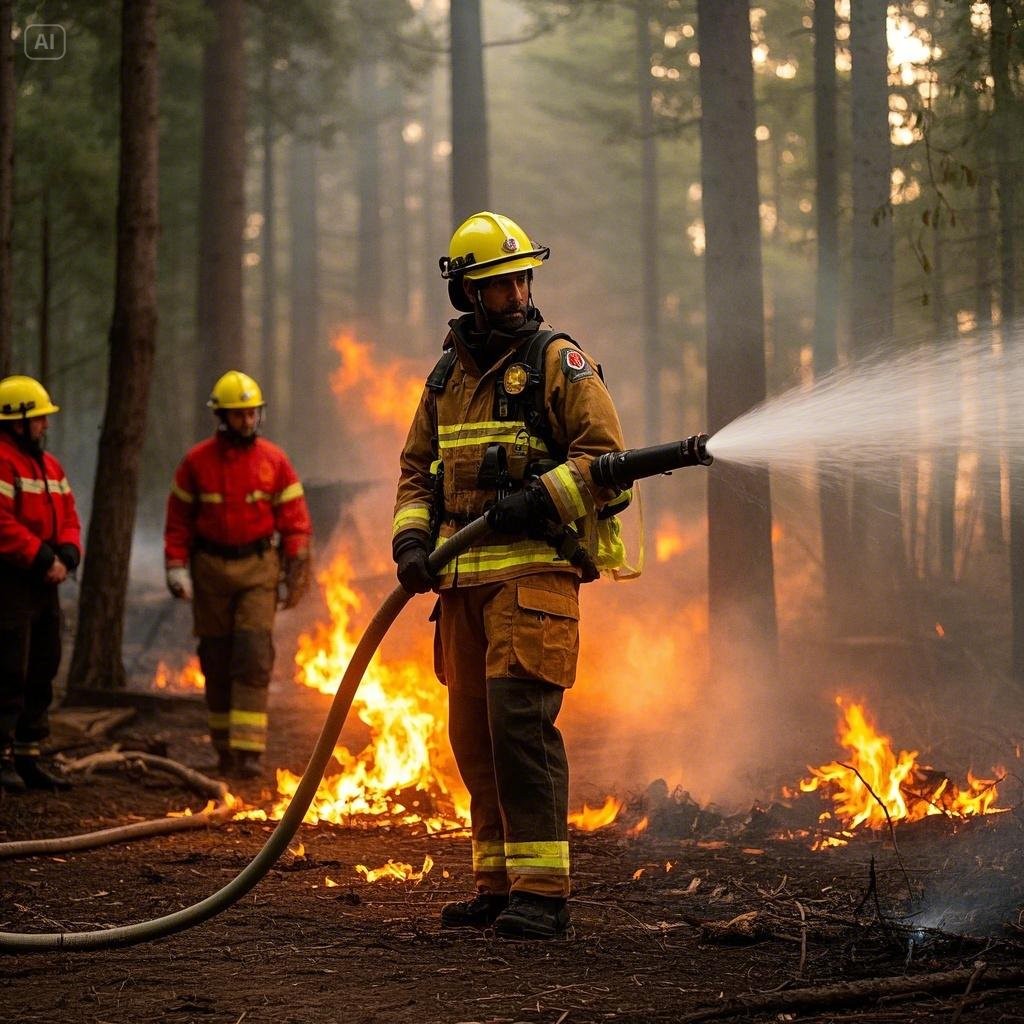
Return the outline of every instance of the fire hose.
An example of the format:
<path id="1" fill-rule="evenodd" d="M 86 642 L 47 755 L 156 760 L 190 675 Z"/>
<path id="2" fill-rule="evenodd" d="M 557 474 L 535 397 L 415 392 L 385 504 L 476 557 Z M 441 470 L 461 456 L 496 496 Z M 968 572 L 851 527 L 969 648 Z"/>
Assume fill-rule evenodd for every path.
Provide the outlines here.
<path id="1" fill-rule="evenodd" d="M 205 922 L 237 902 L 257 885 L 286 850 L 304 818 L 318 788 L 339 737 L 360 682 L 378 646 L 412 595 L 399 586 L 388 595 L 365 629 L 346 668 L 303 775 L 290 802 L 273 832 L 249 864 L 223 887 L 201 901 L 167 915 L 129 925 L 79 932 L 28 933 L 0 932 L 0 952 L 21 953 L 60 950 L 92 950 L 121 948 L 163 938 Z M 708 435 L 698 434 L 679 442 L 601 455 L 590 464 L 592 479 L 600 486 L 625 488 L 636 480 L 692 465 L 710 465 L 713 460 L 707 449 Z M 489 530 L 485 514 L 472 521 L 436 548 L 429 558 L 429 566 L 435 574 L 464 551 L 476 544 Z"/>

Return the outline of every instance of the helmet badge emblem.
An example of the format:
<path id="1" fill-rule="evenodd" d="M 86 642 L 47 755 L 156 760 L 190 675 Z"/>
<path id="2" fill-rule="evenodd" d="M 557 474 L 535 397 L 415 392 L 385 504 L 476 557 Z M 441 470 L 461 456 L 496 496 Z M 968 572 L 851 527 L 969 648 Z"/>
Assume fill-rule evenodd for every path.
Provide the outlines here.
<path id="1" fill-rule="evenodd" d="M 501 249 L 507 253 L 516 253 L 519 249 L 519 243 L 517 239 L 511 236 L 507 236 L 502 243 Z"/>

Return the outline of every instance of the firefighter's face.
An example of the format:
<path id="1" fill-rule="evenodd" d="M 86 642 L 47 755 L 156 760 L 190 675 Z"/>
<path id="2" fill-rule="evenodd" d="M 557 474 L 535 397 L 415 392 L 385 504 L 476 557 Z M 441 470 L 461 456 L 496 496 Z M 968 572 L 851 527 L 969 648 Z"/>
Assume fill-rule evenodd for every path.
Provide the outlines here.
<path id="1" fill-rule="evenodd" d="M 39 416 L 30 418 L 21 423 L 15 421 L 15 429 L 29 440 L 33 442 L 39 442 L 45 435 L 48 429 L 48 416 Z"/>
<path id="2" fill-rule="evenodd" d="M 226 410 L 226 423 L 232 431 L 243 438 L 247 438 L 253 435 L 256 429 L 258 417 L 258 409 L 248 408 L 250 409 L 232 409 Z"/>
<path id="3" fill-rule="evenodd" d="M 530 293 L 530 277 L 526 270 L 485 279 L 481 283 L 466 281 L 467 289 L 478 289 L 478 293 L 489 322 L 492 326 L 507 330 L 516 330 L 526 322 L 529 305 Z"/>

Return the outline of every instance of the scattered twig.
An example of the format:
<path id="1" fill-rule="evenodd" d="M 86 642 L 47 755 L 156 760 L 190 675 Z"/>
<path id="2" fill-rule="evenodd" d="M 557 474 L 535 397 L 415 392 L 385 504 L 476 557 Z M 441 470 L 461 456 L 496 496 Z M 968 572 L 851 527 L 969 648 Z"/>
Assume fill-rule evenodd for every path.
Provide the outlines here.
<path id="1" fill-rule="evenodd" d="M 800 951 L 800 958 L 797 970 L 797 978 L 803 978 L 807 953 L 807 939 L 808 929 L 806 915 L 803 907 L 799 901 L 794 901 L 796 907 L 799 912 L 801 920 Z"/>
<path id="2" fill-rule="evenodd" d="M 978 961 L 970 978 L 956 1010 L 951 1020 L 950 1024 L 957 1024 L 967 1003 L 969 997 L 976 983 L 986 971 L 988 966 L 984 961 Z"/>
<path id="3" fill-rule="evenodd" d="M 901 976 L 840 983 L 819 987 L 811 987 L 766 994 L 754 994 L 732 998 L 717 1006 L 709 1007 L 677 1017 L 678 1024 L 693 1024 L 697 1022 L 742 1015 L 775 1013 L 789 1010 L 838 1005 L 883 997 L 907 996 L 920 992 L 940 992 L 960 988 L 965 985 L 1018 987 L 1024 984 L 1024 969 L 1016 967 L 996 968 L 983 974 L 975 967 L 969 970 L 963 969 L 909 977 Z"/>
<path id="4" fill-rule="evenodd" d="M 853 772 L 860 780 L 872 797 L 882 809 L 886 819 L 896 858 L 904 877 L 908 890 L 909 898 L 913 901 L 914 895 L 910 880 L 899 850 L 895 834 L 894 824 L 885 804 L 856 767 L 842 762 L 837 762 L 843 767 Z"/>

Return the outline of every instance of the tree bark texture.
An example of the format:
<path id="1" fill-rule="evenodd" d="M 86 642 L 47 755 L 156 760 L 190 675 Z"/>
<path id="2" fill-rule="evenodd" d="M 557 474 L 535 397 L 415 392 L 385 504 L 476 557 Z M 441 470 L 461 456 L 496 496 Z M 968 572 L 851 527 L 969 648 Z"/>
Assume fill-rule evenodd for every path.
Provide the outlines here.
<path id="1" fill-rule="evenodd" d="M 701 61 L 701 157 L 705 247 L 708 429 L 712 434 L 766 398 L 763 294 L 753 79 L 748 0 L 698 0 L 698 33 Z M 777 649 L 769 482 L 766 470 L 740 470 L 720 462 L 708 478 L 709 553 L 709 629 L 712 673 L 770 679 Z"/>
<path id="2" fill-rule="evenodd" d="M 14 55 L 11 33 L 13 19 L 12 0 L 0 0 L 0 125 L 0 379 L 11 374 L 13 357 L 12 224 L 14 180 L 14 133 L 15 99 Z"/>
<path id="3" fill-rule="evenodd" d="M 818 379 L 838 366 L 838 311 L 840 262 L 839 239 L 839 150 L 837 116 L 837 80 L 835 58 L 836 16 L 834 0 L 815 0 L 813 15 L 814 49 L 815 200 L 817 239 L 815 295 L 814 371 Z M 834 474 L 818 473 L 825 606 L 830 623 L 836 626 L 842 595 L 846 589 L 849 546 L 848 489 Z"/>
<path id="4" fill-rule="evenodd" d="M 77 632 L 69 678 L 69 690 L 123 688 L 127 682 L 121 653 L 129 566 L 139 487 L 140 463 L 145 435 L 157 326 L 156 274 L 158 230 L 158 61 L 156 0 L 124 0 L 122 18 L 120 161 L 117 216 L 117 253 L 114 309 L 109 336 L 108 387 L 85 555 Z"/>
<path id="5" fill-rule="evenodd" d="M 862 358 L 890 347 L 893 336 L 893 222 L 891 202 L 891 150 L 888 99 L 887 0 L 853 0 L 851 7 L 851 97 L 852 119 L 851 154 L 853 220 L 850 334 L 853 357 Z M 859 577 L 848 598 L 845 618 L 849 632 L 877 631 L 879 621 L 897 622 L 900 608 L 898 593 L 904 583 L 905 559 L 900 512 L 900 455 L 896 452 L 890 460 L 878 464 L 875 479 L 854 478 L 853 486 L 851 537 Z"/>
<path id="6" fill-rule="evenodd" d="M 245 369 L 242 274 L 245 166 L 245 121 L 246 91 L 244 41 L 244 0 L 205 0 L 214 22 L 213 35 L 203 49 L 203 112 L 200 184 L 198 285 L 197 292 L 197 348 L 199 355 L 197 381 L 197 408 L 201 410 L 216 379 L 229 369 Z"/>
<path id="7" fill-rule="evenodd" d="M 451 70 L 452 206 L 455 226 L 474 213 L 489 208 L 489 157 L 480 0 L 452 0 L 450 7 Z"/>

